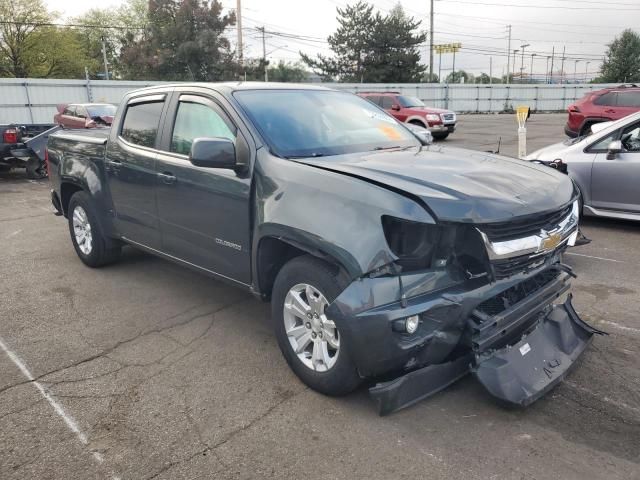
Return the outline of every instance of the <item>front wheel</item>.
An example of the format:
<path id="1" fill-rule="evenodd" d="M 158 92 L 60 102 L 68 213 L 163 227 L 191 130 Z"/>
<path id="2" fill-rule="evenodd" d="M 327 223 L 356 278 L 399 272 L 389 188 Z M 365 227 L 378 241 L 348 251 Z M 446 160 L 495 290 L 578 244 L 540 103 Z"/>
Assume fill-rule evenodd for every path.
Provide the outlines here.
<path id="1" fill-rule="evenodd" d="M 90 196 L 85 191 L 78 191 L 71 197 L 68 209 L 68 222 L 73 245 L 78 256 L 82 262 L 91 267 L 98 267 L 114 262 L 120 257 L 121 247 L 116 241 L 105 236 L 101 226 L 97 220 L 97 215 Z"/>
<path id="2" fill-rule="evenodd" d="M 289 261 L 279 272 L 274 285 L 272 299 L 272 316 L 275 332 L 279 346 L 288 364 L 300 379 L 311 388 L 322 393 L 334 396 L 348 394 L 362 382 L 350 357 L 349 343 L 334 320 L 327 316 L 326 309 L 345 287 L 334 269 L 325 262 L 310 256 L 302 256 Z"/>

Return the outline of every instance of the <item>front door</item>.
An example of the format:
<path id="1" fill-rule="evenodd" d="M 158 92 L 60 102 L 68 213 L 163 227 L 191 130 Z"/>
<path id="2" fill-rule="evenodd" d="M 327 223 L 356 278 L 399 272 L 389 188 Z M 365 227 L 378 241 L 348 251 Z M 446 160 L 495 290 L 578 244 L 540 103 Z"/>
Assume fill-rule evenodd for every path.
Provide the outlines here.
<path id="1" fill-rule="evenodd" d="M 161 246 L 157 217 L 156 198 L 156 170 L 158 134 L 161 116 L 165 102 L 165 94 L 150 96 L 134 97 L 127 104 L 122 121 L 112 128 L 120 129 L 110 135 L 105 161 L 108 183 L 114 209 L 114 222 L 118 232 L 129 240 L 159 250 Z"/>
<path id="2" fill-rule="evenodd" d="M 210 138 L 221 137 L 233 140 L 237 145 L 242 134 L 219 104 L 207 97 L 191 94 L 176 94 L 167 116 L 174 119 L 172 128 L 164 128 L 167 139 L 163 139 L 163 152 L 159 153 L 157 164 L 157 198 L 158 214 L 162 236 L 162 250 L 166 253 L 217 274 L 246 284 L 250 283 L 250 178 L 245 178 L 232 169 L 207 168 L 194 166 L 188 159 L 194 138 Z"/>
<path id="3" fill-rule="evenodd" d="M 623 129 L 620 136 L 624 151 L 616 155 L 614 159 L 608 160 L 606 153 L 602 152 L 597 154 L 594 161 L 592 172 L 592 183 L 591 194 L 592 205 L 597 208 L 635 212 L 640 212 L 640 121 Z"/>

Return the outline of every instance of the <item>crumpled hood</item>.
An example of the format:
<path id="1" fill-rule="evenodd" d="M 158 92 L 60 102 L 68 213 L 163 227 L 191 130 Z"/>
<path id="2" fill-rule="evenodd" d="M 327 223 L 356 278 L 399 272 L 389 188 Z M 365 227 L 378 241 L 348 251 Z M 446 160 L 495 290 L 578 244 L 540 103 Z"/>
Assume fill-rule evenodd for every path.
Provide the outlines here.
<path id="1" fill-rule="evenodd" d="M 556 210 L 570 202 L 574 195 L 574 187 L 569 177 L 548 167 L 486 153 L 447 147 L 429 147 L 429 148 L 353 154 L 313 159 L 301 159 L 300 162 L 367 180 L 390 189 L 402 191 L 421 200 L 438 220 L 447 221 L 481 223 L 503 221 L 520 216 Z"/>

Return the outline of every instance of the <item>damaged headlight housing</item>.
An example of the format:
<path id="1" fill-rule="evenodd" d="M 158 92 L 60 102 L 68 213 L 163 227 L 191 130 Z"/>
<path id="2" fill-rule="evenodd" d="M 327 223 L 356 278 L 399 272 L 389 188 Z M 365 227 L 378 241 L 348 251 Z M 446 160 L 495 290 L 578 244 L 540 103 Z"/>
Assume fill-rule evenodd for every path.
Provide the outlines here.
<path id="1" fill-rule="evenodd" d="M 382 218 L 382 224 L 386 240 L 390 249 L 399 259 L 402 265 L 417 268 L 428 268 L 431 266 L 433 257 L 441 235 L 441 231 L 438 225 L 422 223 L 385 215 Z"/>

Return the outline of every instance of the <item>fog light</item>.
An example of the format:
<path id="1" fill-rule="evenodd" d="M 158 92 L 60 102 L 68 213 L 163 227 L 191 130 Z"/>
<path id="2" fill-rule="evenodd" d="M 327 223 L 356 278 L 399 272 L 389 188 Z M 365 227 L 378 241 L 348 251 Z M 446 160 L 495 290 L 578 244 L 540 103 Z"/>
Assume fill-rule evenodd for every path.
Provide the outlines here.
<path id="1" fill-rule="evenodd" d="M 418 327 L 419 323 L 419 317 L 418 315 L 414 315 L 409 317 L 405 320 L 405 329 L 407 333 L 411 334 L 415 333 Z"/>

